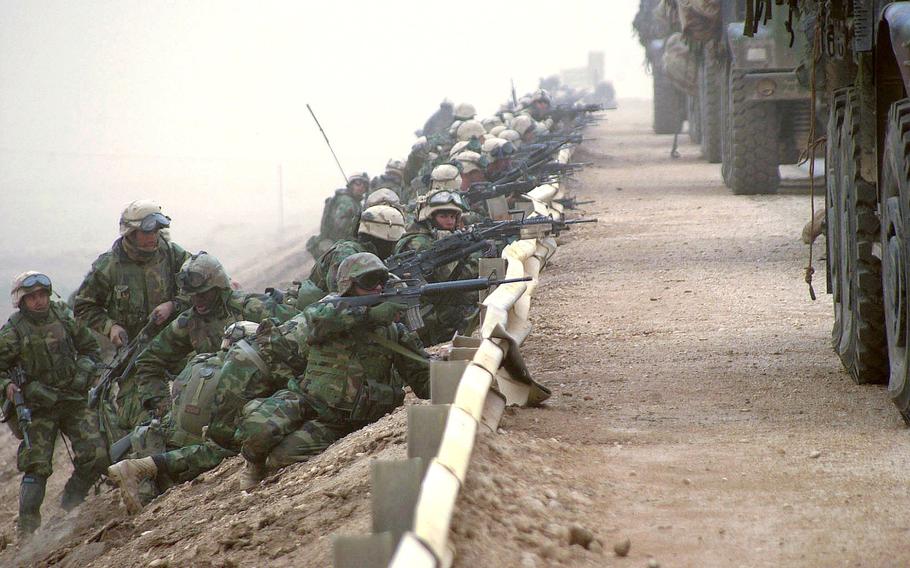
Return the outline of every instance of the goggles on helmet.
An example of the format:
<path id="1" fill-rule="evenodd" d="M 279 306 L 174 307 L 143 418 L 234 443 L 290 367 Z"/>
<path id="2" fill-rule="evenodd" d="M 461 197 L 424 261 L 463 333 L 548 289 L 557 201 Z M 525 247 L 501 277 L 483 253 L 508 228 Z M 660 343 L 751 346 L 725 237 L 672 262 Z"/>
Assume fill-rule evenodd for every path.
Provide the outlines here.
<path id="1" fill-rule="evenodd" d="M 40 285 L 47 288 L 51 288 L 51 283 L 50 278 L 43 274 L 34 274 L 26 277 L 22 282 L 20 288 L 29 288 Z"/>
<path id="2" fill-rule="evenodd" d="M 464 201 L 463 196 L 455 192 L 449 191 L 440 191 L 430 195 L 427 201 L 430 206 L 437 206 L 450 203 L 457 206 L 459 209 L 466 210 L 469 209 Z"/>
<path id="3" fill-rule="evenodd" d="M 144 217 L 139 224 L 139 228 L 144 232 L 152 232 L 161 228 L 169 227 L 170 223 L 170 219 L 161 213 L 153 213 Z"/>
<path id="4" fill-rule="evenodd" d="M 383 271 L 373 271 L 361 275 L 354 279 L 355 284 L 359 287 L 365 290 L 371 290 L 386 282 L 388 278 L 388 273 Z"/>
<path id="5" fill-rule="evenodd" d="M 176 278 L 179 287 L 184 290 L 191 290 L 200 288 L 205 283 L 206 279 L 202 273 L 191 271 L 183 271 L 178 273 Z"/>

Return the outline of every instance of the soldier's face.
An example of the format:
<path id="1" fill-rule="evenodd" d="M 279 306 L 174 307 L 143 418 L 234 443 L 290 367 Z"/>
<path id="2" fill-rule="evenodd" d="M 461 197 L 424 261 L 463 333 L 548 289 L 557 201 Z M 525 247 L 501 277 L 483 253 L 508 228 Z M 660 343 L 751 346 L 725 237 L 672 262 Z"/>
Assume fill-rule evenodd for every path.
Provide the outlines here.
<path id="1" fill-rule="evenodd" d="M 22 300 L 24 303 L 27 310 L 31 312 L 43 313 L 49 309 L 50 295 L 48 291 L 42 289 L 25 295 Z"/>
<path id="2" fill-rule="evenodd" d="M 157 229 L 153 231 L 142 231 L 141 229 L 137 229 L 130 234 L 133 239 L 135 245 L 141 250 L 149 252 L 154 251 L 157 247 L 158 242 L 159 230 Z"/>
<path id="3" fill-rule="evenodd" d="M 201 315 L 205 315 L 211 311 L 220 292 L 219 288 L 213 288 L 201 293 L 192 295 L 191 299 L 195 311 Z"/>
<path id="4" fill-rule="evenodd" d="M 361 180 L 356 180 L 351 183 L 350 190 L 357 196 L 362 196 L 365 192 L 368 186 Z"/>
<path id="5" fill-rule="evenodd" d="M 459 215 L 453 212 L 443 211 L 433 215 L 434 223 L 438 229 L 449 231 L 453 231 L 456 226 Z"/>

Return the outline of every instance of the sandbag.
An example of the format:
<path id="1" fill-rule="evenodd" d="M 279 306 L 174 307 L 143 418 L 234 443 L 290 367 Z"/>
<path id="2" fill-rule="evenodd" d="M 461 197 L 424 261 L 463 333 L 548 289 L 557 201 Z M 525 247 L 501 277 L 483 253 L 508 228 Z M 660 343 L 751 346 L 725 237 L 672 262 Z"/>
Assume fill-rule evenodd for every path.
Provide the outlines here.
<path id="1" fill-rule="evenodd" d="M 716 38 L 720 29 L 720 13 L 721 5 L 720 0 L 677 0 L 678 15 L 683 35 L 691 41 L 705 42 Z"/>
<path id="2" fill-rule="evenodd" d="M 697 95 L 697 63 L 693 54 L 686 43 L 681 33 L 677 32 L 671 35 L 666 42 L 662 61 L 663 71 L 677 89 L 693 96 Z"/>

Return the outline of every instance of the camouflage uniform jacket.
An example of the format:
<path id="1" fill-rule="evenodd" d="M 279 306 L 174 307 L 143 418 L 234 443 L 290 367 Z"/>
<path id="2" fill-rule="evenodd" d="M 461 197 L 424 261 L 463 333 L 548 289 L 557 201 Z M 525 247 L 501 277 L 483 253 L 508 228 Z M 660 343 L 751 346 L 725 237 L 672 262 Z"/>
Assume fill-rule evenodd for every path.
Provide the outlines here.
<path id="1" fill-rule="evenodd" d="M 90 366 L 100 361 L 100 349 L 97 341 L 86 326 L 76 321 L 68 306 L 62 302 L 52 302 L 46 315 L 40 316 L 22 311 L 15 312 L 0 330 L 0 389 L 5 399 L 5 390 L 11 381 L 7 371 L 19 363 L 25 372 L 27 381 L 22 392 L 28 404 L 33 407 L 50 407 L 59 401 L 84 401 L 92 374 Z"/>
<path id="2" fill-rule="evenodd" d="M 336 190 L 334 197 L 327 200 L 320 227 L 320 235 L 322 239 L 326 239 L 333 242 L 339 240 L 355 238 L 362 209 L 360 199 L 353 195 L 347 187 Z"/>
<path id="3" fill-rule="evenodd" d="M 384 173 L 373 178 L 370 183 L 370 193 L 381 188 L 387 188 L 392 190 L 402 198 L 403 182 L 398 178 Z"/>
<path id="4" fill-rule="evenodd" d="M 337 242 L 317 260 L 308 279 L 318 287 L 326 292 L 337 292 L 337 271 L 339 266 L 344 259 L 356 253 L 367 252 L 377 255 L 377 250 L 371 243 L 358 240 L 346 240 Z"/>
<path id="5" fill-rule="evenodd" d="M 111 250 L 98 257 L 76 294 L 74 308 L 76 316 L 94 330 L 106 336 L 115 323 L 124 327 L 130 338 L 135 337 L 147 322 L 150 314 L 155 307 L 169 300 L 177 300 L 178 291 L 175 276 L 189 255 L 183 248 L 162 238 L 156 254 L 147 261 L 136 261 L 128 256 L 120 238 L 115 242 Z M 186 307 L 185 302 L 178 302 L 177 312 Z"/>
<path id="6" fill-rule="evenodd" d="M 417 333 L 425 345 L 432 345 L 450 340 L 454 333 L 469 333 L 476 318 L 479 297 L 477 292 L 438 294 L 431 301 L 422 301 L 420 312 L 425 324 Z M 396 245 L 395 254 L 412 250 L 419 252 L 430 248 L 436 240 L 443 238 L 451 233 L 432 228 L 429 221 L 413 223 Z M 427 278 L 427 282 L 443 282 L 477 277 L 479 253 L 475 253 L 465 259 L 439 267 Z"/>
<path id="7" fill-rule="evenodd" d="M 192 308 L 184 311 L 153 339 L 137 359 L 135 368 L 139 397 L 144 407 L 148 408 L 150 401 L 168 396 L 167 373 L 175 375 L 182 369 L 193 352 L 200 353 L 217 352 L 220 348 L 225 326 L 238 321 L 261 321 L 272 316 L 283 322 L 298 313 L 290 306 L 278 303 L 268 296 L 259 294 L 250 294 L 239 291 L 225 291 L 222 302 L 210 314 L 200 315 Z"/>
<path id="8" fill-rule="evenodd" d="M 419 398 L 429 398 L 429 365 L 414 359 L 427 357 L 419 340 L 400 323 L 378 324 L 369 321 L 366 308 L 338 309 L 331 304 L 317 303 L 306 308 L 304 312 L 309 332 L 308 364 L 299 390 L 319 415 L 319 419 L 329 422 L 368 422 L 376 419 L 400 405 L 404 396 L 402 388 L 393 377 L 393 368 Z M 390 343 L 399 346 L 396 350 L 389 348 Z M 371 413 L 367 408 L 371 403 L 375 412 Z"/>
<path id="9" fill-rule="evenodd" d="M 419 252 L 430 248 L 435 241 L 451 234 L 447 231 L 441 231 L 432 227 L 429 221 L 414 222 L 407 228 L 405 233 L 396 244 L 394 254 L 413 250 Z M 432 275 L 427 278 L 427 282 L 442 282 L 459 279 L 476 278 L 478 273 L 478 254 L 474 254 L 463 261 L 452 263 L 438 268 Z"/>

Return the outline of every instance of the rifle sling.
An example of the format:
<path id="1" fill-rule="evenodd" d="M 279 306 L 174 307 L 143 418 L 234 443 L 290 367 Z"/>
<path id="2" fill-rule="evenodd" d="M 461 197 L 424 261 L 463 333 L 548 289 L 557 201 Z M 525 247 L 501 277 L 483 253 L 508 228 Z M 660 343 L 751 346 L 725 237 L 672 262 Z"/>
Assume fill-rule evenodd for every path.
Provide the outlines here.
<path id="1" fill-rule="evenodd" d="M 376 343 L 385 348 L 423 365 L 429 365 L 429 361 L 413 351 L 404 347 L 399 344 L 377 334 L 372 332 L 365 335 Z"/>

